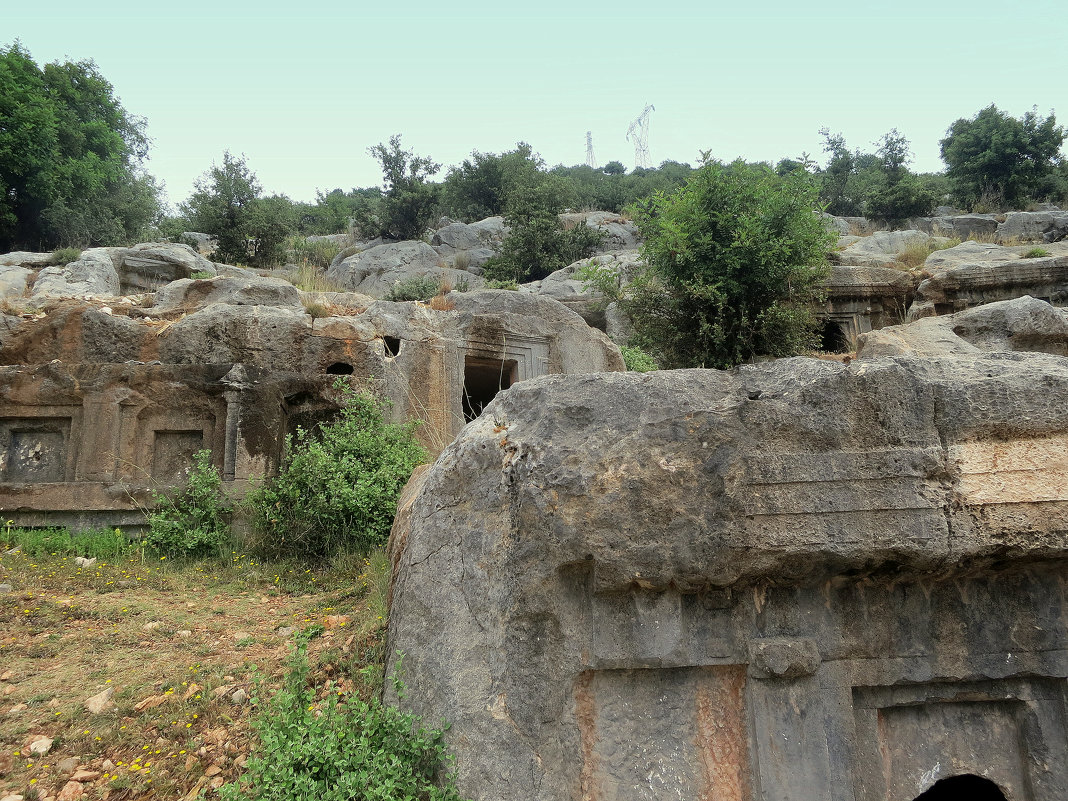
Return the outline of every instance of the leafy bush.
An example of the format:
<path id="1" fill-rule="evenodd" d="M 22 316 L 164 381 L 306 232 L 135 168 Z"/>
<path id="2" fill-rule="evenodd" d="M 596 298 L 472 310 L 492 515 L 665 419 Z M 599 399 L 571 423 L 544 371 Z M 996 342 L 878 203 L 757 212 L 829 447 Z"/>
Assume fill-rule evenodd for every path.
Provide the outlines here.
<path id="1" fill-rule="evenodd" d="M 1049 251 L 1040 247 L 1034 247 L 1022 254 L 1022 258 L 1028 259 L 1045 257 L 1050 255 Z"/>
<path id="2" fill-rule="evenodd" d="M 269 557 L 326 557 L 345 550 L 364 551 L 387 540 L 399 494 L 415 467 L 426 459 L 426 453 L 414 438 L 415 423 L 399 424 L 387 423 L 383 418 L 386 405 L 351 388 L 342 378 L 334 386 L 342 398 L 338 419 L 322 426 L 318 437 L 300 428 L 295 437 L 287 437 L 279 475 L 251 491 L 246 499 L 255 536 L 254 548 Z"/>
<path id="3" fill-rule="evenodd" d="M 443 731 L 420 727 L 420 719 L 374 699 L 368 702 L 330 690 L 320 702 L 310 686 L 306 641 L 298 641 L 284 686 L 261 709 L 253 725 L 259 737 L 259 749 L 248 762 L 242 780 L 219 788 L 222 801 L 413 801 L 460 801 L 450 773 L 438 778 L 449 761 L 443 742 Z"/>
<path id="4" fill-rule="evenodd" d="M 506 216 L 510 230 L 502 245 L 501 253 L 488 261 L 483 270 L 484 277 L 488 280 L 520 283 L 543 278 L 553 272 L 590 255 L 604 238 L 602 233 L 584 224 L 578 224 L 566 230 L 557 216 L 563 208 L 560 178 L 514 189 Z"/>
<path id="5" fill-rule="evenodd" d="M 635 346 L 621 346 L 620 350 L 627 370 L 637 372 L 646 372 L 659 370 L 659 368 L 652 356 L 651 356 L 640 348 Z"/>
<path id="6" fill-rule="evenodd" d="M 72 247 L 68 248 L 60 248 L 53 252 L 50 263 L 54 265 L 65 265 L 75 261 L 79 258 L 82 252 L 81 248 Z"/>
<path id="7" fill-rule="evenodd" d="M 287 247 L 297 265 L 307 265 L 317 268 L 326 269 L 342 249 L 341 243 L 330 240 L 310 240 L 305 237 L 292 237 Z"/>
<path id="8" fill-rule="evenodd" d="M 825 258 L 835 238 L 823 226 L 814 180 L 801 170 L 779 177 L 766 165 L 752 165 L 739 161 L 726 165 L 708 159 L 681 190 L 657 197 L 638 223 L 645 240 L 642 252 L 648 268 L 627 289 L 620 305 L 633 321 L 636 333 L 633 343 L 653 355 L 661 366 L 680 367 L 704 366 L 726 368 L 760 355 L 787 356 L 813 347 L 817 325 L 810 308 L 829 269 Z"/>
<path id="9" fill-rule="evenodd" d="M 230 541 L 229 521 L 232 510 L 221 490 L 221 476 L 213 464 L 210 450 L 202 450 L 196 453 L 184 486 L 173 493 L 154 493 L 155 509 L 148 515 L 149 529 L 146 535 L 146 542 L 158 551 L 170 555 L 194 557 L 216 554 Z"/>
<path id="10" fill-rule="evenodd" d="M 421 301 L 426 302 L 439 293 L 441 282 L 437 276 L 431 275 L 421 275 L 399 280 L 395 282 L 386 295 L 385 300 L 397 302 L 414 301 Z"/>

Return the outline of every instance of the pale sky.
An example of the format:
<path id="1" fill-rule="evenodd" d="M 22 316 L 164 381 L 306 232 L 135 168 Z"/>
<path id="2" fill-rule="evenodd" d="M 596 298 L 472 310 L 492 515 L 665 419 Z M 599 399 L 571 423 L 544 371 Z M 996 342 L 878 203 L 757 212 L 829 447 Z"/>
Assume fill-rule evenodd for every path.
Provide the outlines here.
<path id="1" fill-rule="evenodd" d="M 585 163 L 587 130 L 592 131 L 597 160 L 634 164 L 634 150 L 624 133 L 646 104 L 653 103 L 649 140 L 651 160 L 696 163 L 701 149 L 720 159 L 776 160 L 807 152 L 824 164 L 820 127 L 843 134 L 849 147 L 871 151 L 880 135 L 895 127 L 912 142 L 915 171 L 940 171 L 939 142 L 952 122 L 993 103 L 1016 117 L 1036 106 L 1043 117 L 1053 110 L 1068 124 L 1068 15 L 1062 0 L 1034 0 L 1025 4 L 972 0 L 873 2 L 629 2 L 424 2 L 318 2 L 284 4 L 193 0 L 156 9 L 145 1 L 0 0 L 0 45 L 19 39 L 37 62 L 93 59 L 129 112 L 146 117 L 153 146 L 146 169 L 164 182 L 172 204 L 187 198 L 196 179 L 228 150 L 243 155 L 267 192 L 313 201 L 316 190 L 377 185 L 382 177 L 367 148 L 401 132 L 404 145 L 449 167 L 475 151 L 502 152 L 526 140 L 551 165 Z"/>

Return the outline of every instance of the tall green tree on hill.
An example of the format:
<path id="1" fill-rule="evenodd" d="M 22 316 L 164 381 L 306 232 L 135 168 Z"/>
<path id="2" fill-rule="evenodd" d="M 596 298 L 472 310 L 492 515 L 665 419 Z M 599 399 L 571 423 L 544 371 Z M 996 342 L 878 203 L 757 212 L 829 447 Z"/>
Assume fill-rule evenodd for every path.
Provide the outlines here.
<path id="1" fill-rule="evenodd" d="M 969 119 L 959 119 L 953 123 L 940 143 L 942 160 L 947 164 L 946 174 L 957 202 L 970 208 L 993 209 L 1003 207 L 1020 208 L 1027 200 L 1039 200 L 1062 195 L 1068 190 L 1058 169 L 1065 162 L 1060 152 L 1065 136 L 1064 128 L 1057 125 L 1054 114 L 1042 119 L 1035 109 L 1016 119 L 991 104 Z"/>
<path id="2" fill-rule="evenodd" d="M 18 42 L 0 49 L 0 251 L 14 247 L 45 248 L 61 245 L 115 244 L 139 238 L 160 215 L 159 188 L 141 168 L 148 149 L 144 120 L 128 113 L 114 94 L 113 86 L 101 75 L 93 61 L 51 63 L 39 68 L 27 51 Z"/>

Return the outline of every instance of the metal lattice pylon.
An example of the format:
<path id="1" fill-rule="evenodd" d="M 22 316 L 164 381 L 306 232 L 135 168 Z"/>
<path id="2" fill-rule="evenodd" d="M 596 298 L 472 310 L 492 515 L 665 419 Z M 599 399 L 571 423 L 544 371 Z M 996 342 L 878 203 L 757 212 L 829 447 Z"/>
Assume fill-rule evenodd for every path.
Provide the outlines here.
<path id="1" fill-rule="evenodd" d="M 627 129 L 627 138 L 628 142 L 633 132 L 634 137 L 634 168 L 643 167 L 647 169 L 650 165 L 649 160 L 649 112 L 657 110 L 652 104 L 647 104 L 638 117 Z"/>
<path id="2" fill-rule="evenodd" d="M 594 153 L 592 138 L 592 132 L 587 130 L 586 137 L 586 164 L 593 169 L 598 169 L 598 165 Z"/>
<path id="3" fill-rule="evenodd" d="M 650 168 L 650 159 L 648 141 L 650 112 L 656 109 L 653 105 L 647 104 L 640 115 L 629 126 L 626 137 L 629 142 L 634 133 L 633 141 L 635 149 L 635 168 Z"/>

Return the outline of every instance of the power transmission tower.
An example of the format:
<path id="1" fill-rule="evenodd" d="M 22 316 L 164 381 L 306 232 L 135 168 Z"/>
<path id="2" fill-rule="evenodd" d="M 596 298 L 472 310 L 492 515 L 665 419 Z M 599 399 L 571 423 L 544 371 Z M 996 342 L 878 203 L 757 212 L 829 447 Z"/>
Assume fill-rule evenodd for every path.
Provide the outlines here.
<path id="1" fill-rule="evenodd" d="M 635 167 L 650 168 L 650 162 L 648 142 L 650 112 L 656 109 L 653 105 L 647 104 L 639 116 L 629 126 L 626 137 L 629 142 L 634 133 L 635 161 Z"/>
<path id="2" fill-rule="evenodd" d="M 587 130 L 586 137 L 586 164 L 593 169 L 598 169 L 598 165 L 594 153 L 592 138 L 592 132 Z"/>

